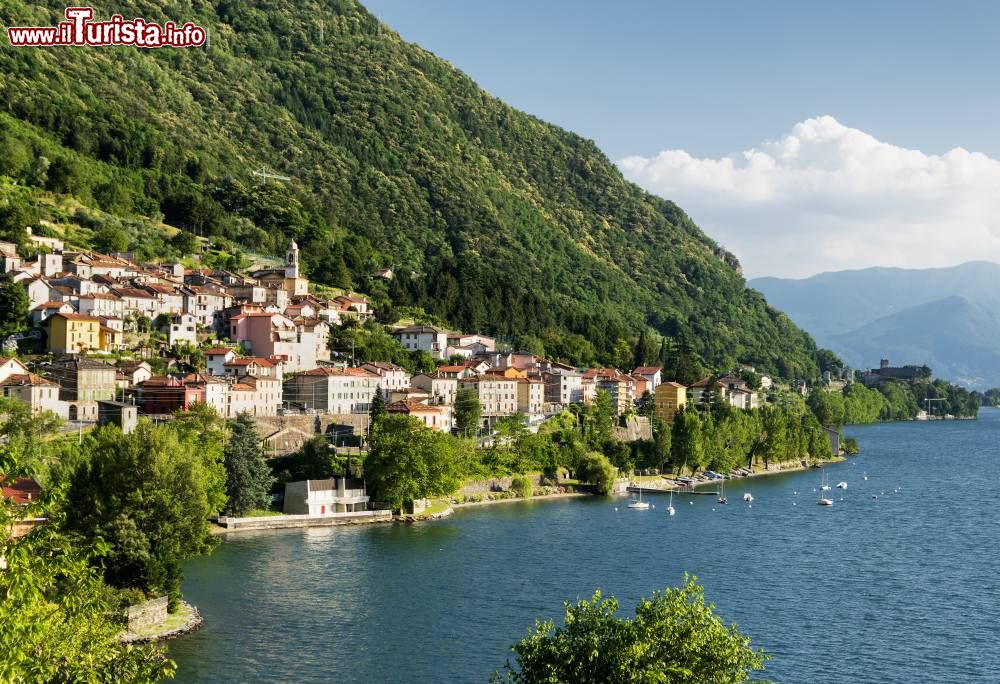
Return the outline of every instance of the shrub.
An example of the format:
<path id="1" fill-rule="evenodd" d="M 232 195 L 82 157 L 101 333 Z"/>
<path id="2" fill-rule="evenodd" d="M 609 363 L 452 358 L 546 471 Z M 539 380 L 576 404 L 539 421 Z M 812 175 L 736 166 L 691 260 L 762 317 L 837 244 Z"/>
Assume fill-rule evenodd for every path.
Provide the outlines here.
<path id="1" fill-rule="evenodd" d="M 532 496 L 533 485 L 529 477 L 523 476 L 518 476 L 513 479 L 510 489 L 522 498 L 528 498 Z"/>

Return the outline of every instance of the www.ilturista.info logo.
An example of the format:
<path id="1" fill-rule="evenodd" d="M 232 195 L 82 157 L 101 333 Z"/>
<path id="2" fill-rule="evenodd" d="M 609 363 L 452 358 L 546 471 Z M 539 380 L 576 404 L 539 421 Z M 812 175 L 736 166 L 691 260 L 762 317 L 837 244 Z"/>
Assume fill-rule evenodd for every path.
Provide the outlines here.
<path id="1" fill-rule="evenodd" d="M 133 46 L 147 48 L 174 47 L 199 47 L 207 41 L 207 31 L 203 28 L 188 22 L 180 26 L 171 21 L 161 25 L 139 18 L 127 20 L 120 15 L 113 15 L 108 21 L 91 21 L 95 11 L 90 7 L 70 7 L 65 10 L 66 21 L 59 22 L 56 27 L 8 27 L 7 32 L 11 47 L 78 46 Z"/>

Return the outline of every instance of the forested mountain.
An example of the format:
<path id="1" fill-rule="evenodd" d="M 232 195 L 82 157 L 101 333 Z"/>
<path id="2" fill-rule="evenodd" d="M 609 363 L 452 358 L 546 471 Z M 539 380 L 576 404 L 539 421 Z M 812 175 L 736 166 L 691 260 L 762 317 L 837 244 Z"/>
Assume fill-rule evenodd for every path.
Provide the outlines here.
<path id="1" fill-rule="evenodd" d="M 744 284 L 736 259 L 703 234 L 680 208 L 627 182 L 594 143 L 504 105 L 446 62 L 400 38 L 352 0 L 251 2 L 224 0 L 217 2 L 125 2 L 94 6 L 97 20 L 116 13 L 149 21 L 194 21 L 210 30 L 210 46 L 195 49 L 67 48 L 0 49 L 0 174 L 122 216 L 145 216 L 207 236 L 217 235 L 278 254 L 291 236 L 299 241 L 314 281 L 372 292 L 380 306 L 417 306 L 459 328 L 510 336 L 517 344 L 580 363 L 624 361 L 642 331 L 652 342 L 658 333 L 692 348 L 716 367 L 743 360 L 786 377 L 813 377 L 817 371 L 812 340 Z M 1 0 L 0 21 L 5 25 L 55 25 L 62 9 Z M 263 167 L 293 180 L 262 183 L 250 173 Z M 374 281 L 371 272 L 387 265 L 398 274 L 389 284 Z"/>
<path id="2" fill-rule="evenodd" d="M 793 320 L 814 335 L 820 344 L 833 350 L 849 364 L 860 368 L 877 365 L 880 358 L 887 357 L 894 363 L 928 364 L 937 376 L 981 389 L 1000 385 L 1000 354 L 995 340 L 1000 339 L 1000 265 L 987 262 L 970 262 L 949 268 L 923 269 L 876 268 L 827 273 L 800 280 L 765 278 L 751 280 L 750 285 L 764 293 L 770 301 L 789 313 Z"/>

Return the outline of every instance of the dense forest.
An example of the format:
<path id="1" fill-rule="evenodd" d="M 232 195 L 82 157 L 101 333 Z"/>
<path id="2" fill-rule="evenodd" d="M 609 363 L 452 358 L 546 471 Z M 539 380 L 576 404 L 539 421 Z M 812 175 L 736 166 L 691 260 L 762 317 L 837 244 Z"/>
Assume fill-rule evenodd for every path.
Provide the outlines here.
<path id="1" fill-rule="evenodd" d="M 99 20 L 113 12 L 154 21 L 194 21 L 210 29 L 210 46 L 196 49 L 74 48 L 0 50 L 0 176 L 135 222 L 167 223 L 193 233 L 280 254 L 289 237 L 301 242 L 310 277 L 318 282 L 370 292 L 388 314 L 398 307 L 418 307 L 460 329 L 487 331 L 574 363 L 610 362 L 644 332 L 690 347 L 711 367 L 728 367 L 739 360 L 785 378 L 814 378 L 818 373 L 815 343 L 744 283 L 736 258 L 704 235 L 681 209 L 628 183 L 594 143 L 506 106 L 442 59 L 403 41 L 353 0 L 248 2 L 159 3 L 127 1 L 94 11 Z M 0 3 L 0 21 L 7 25 L 55 25 L 62 10 L 6 0 Z M 0 206 L 0 230 L 17 239 L 20 223 Z M 252 173 L 264 168 L 292 179 L 263 182 Z M 391 267 L 398 275 L 388 283 L 371 276 L 380 267 Z M 132 229 L 129 247 L 142 247 L 144 231 Z"/>

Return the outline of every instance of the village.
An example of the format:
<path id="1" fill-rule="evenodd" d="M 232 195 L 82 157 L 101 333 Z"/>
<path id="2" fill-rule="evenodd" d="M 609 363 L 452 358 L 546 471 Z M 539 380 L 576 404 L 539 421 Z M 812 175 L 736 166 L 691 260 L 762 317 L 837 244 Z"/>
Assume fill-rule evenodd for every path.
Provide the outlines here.
<path id="1" fill-rule="evenodd" d="M 461 390 L 471 390 L 478 397 L 481 419 L 475 435 L 487 441 L 497 420 L 518 414 L 532 432 L 547 418 L 574 404 L 590 404 L 599 390 L 608 392 L 617 417 L 633 413 L 645 396 L 652 404 L 652 415 L 667 423 L 688 403 L 700 404 L 713 382 L 721 400 L 738 409 L 756 409 L 772 381 L 764 375 L 753 389 L 737 371 L 716 380 L 707 378 L 688 387 L 663 379 L 660 367 L 637 367 L 628 372 L 612 368 L 578 368 L 523 352 L 500 348 L 495 338 L 479 333 L 461 333 L 421 324 L 388 326 L 388 331 L 408 353 L 425 352 L 434 360 L 435 371 L 414 374 L 387 360 L 355 361 L 348 352 L 330 353 L 330 332 L 334 327 L 374 317 L 367 298 L 349 293 L 326 299 L 312 294 L 309 281 L 302 273 L 298 246 L 291 241 L 282 267 L 252 269 L 246 275 L 219 269 L 187 268 L 182 264 L 134 264 L 129 255 L 66 251 L 59 239 L 29 235 L 35 254 L 21 260 L 12 244 L 0 244 L 4 279 L 23 284 L 28 294 L 33 330 L 6 340 L 7 350 L 33 340 L 45 353 L 28 362 L 6 357 L 0 359 L 0 384 L 4 396 L 29 404 L 34 412 L 50 411 L 67 421 L 69 430 L 89 424 L 134 420 L 141 415 L 160 422 L 201 402 L 226 419 L 248 412 L 260 422 L 269 456 L 293 452 L 312 436 L 314 426 L 356 438 L 363 437 L 374 395 L 380 391 L 388 412 L 410 415 L 434 431 L 456 432 L 455 401 Z M 195 369 L 182 362 L 196 351 L 204 362 Z M 391 278 L 392 272 L 384 268 L 379 275 Z"/>

